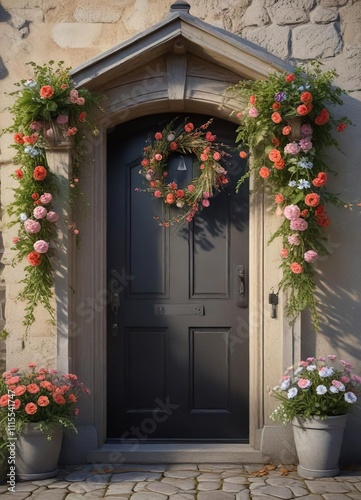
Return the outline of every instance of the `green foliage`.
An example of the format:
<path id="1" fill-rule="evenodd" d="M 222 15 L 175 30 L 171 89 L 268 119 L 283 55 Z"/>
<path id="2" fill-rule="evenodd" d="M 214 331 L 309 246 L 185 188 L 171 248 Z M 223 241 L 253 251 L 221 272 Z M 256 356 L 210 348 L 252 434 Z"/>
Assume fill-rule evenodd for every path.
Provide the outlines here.
<path id="1" fill-rule="evenodd" d="M 329 255 L 324 230 L 330 223 L 325 207 L 326 203 L 351 207 L 340 200 L 336 194 L 328 192 L 326 186 L 327 178 L 331 173 L 325 154 L 330 147 L 337 147 L 334 131 L 342 132 L 350 122 L 345 116 L 336 121 L 327 109 L 329 105 L 342 105 L 342 90 L 331 85 L 336 74 L 333 70 L 323 72 L 315 62 L 308 70 L 304 67 L 296 68 L 293 74 L 271 73 L 266 80 L 244 81 L 229 89 L 229 93 L 241 99 L 245 105 L 237 115 L 240 120 L 237 139 L 240 145 L 242 157 L 249 156 L 249 170 L 238 182 L 238 188 L 252 172 L 256 177 L 256 186 L 264 186 L 274 197 L 274 206 L 278 215 L 284 213 L 286 217 L 279 228 L 270 238 L 270 242 L 279 236 L 282 240 L 281 263 L 283 275 L 278 288 L 289 291 L 286 312 L 292 324 L 305 307 L 310 310 L 316 332 L 319 326 L 315 294 L 317 274 L 313 263 L 319 256 Z M 301 220 L 300 225 L 291 219 Z"/>
<path id="2" fill-rule="evenodd" d="M 285 425 L 295 417 L 309 418 L 316 417 L 323 418 L 345 414 L 353 410 L 357 401 L 357 397 L 361 392 L 361 377 L 352 374 L 351 364 L 343 360 L 337 363 L 336 356 L 330 355 L 326 358 L 322 357 L 317 359 L 313 357 L 299 363 L 293 367 L 289 368 L 281 378 L 278 385 L 272 389 L 271 395 L 282 402 L 270 416 L 271 420 L 279 420 Z"/>
<path id="3" fill-rule="evenodd" d="M 70 213 L 77 195 L 81 195 L 79 184 L 81 163 L 87 158 L 85 139 L 86 128 L 96 135 L 98 131 L 90 119 L 96 108 L 100 109 L 99 104 L 101 97 L 84 88 L 76 89 L 71 77 L 70 68 L 66 68 L 61 60 L 57 65 L 51 60 L 47 65 L 39 66 L 33 62 L 27 63 L 33 68 L 34 79 L 23 80 L 16 84 L 17 90 L 8 95 L 16 100 L 9 109 L 13 116 L 13 121 L 11 126 L 3 130 L 3 133 L 13 133 L 15 154 L 14 163 L 21 166 L 12 174 L 20 183 L 14 191 L 14 201 L 6 208 L 11 220 L 9 226 L 20 224 L 18 236 L 14 240 L 14 248 L 16 252 L 15 264 L 27 259 L 29 264 L 25 268 L 25 276 L 21 281 L 24 287 L 18 298 L 27 302 L 23 324 L 27 330 L 35 320 L 34 311 L 40 304 L 49 312 L 52 322 L 55 318 L 52 303 L 53 274 L 52 261 L 55 255 L 53 242 L 56 238 L 59 215 L 53 210 L 52 203 L 58 195 L 64 200 L 64 189 L 71 192 L 68 203 Z M 61 141 L 70 147 L 71 164 L 69 182 L 57 176 L 50 171 L 47 156 L 48 152 Z M 77 237 L 78 233 L 75 222 L 67 221 L 69 231 Z M 41 213 L 36 212 L 37 207 L 43 207 Z"/>

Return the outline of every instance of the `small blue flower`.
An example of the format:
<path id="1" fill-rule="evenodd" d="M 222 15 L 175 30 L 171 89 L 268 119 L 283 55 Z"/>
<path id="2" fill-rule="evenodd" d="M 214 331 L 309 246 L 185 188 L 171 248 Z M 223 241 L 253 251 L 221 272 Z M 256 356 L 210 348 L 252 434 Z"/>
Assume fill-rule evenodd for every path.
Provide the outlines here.
<path id="1" fill-rule="evenodd" d="M 309 170 L 313 168 L 313 163 L 309 161 L 306 161 L 305 159 L 299 162 L 299 166 L 302 168 L 309 169 Z"/>
<path id="2" fill-rule="evenodd" d="M 291 187 L 295 187 L 296 185 L 296 181 L 292 180 L 290 181 L 289 181 L 288 185 Z"/>
<path id="3" fill-rule="evenodd" d="M 305 87 L 303 86 L 299 86 L 301 87 L 298 87 L 299 92 L 300 91 L 304 91 Z"/>
<path id="4" fill-rule="evenodd" d="M 298 181 L 297 188 L 301 190 L 303 189 L 307 189 L 310 188 L 310 182 L 304 179 L 301 179 Z"/>

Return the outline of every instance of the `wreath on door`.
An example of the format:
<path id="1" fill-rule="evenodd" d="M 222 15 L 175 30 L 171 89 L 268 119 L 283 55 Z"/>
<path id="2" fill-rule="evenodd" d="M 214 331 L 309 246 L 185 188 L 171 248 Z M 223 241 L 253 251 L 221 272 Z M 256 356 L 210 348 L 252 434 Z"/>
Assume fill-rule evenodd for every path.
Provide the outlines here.
<path id="1" fill-rule="evenodd" d="M 184 221 L 191 222 L 196 214 L 202 209 L 210 206 L 210 201 L 216 191 L 220 191 L 229 181 L 226 170 L 222 164 L 229 155 L 223 148 L 223 144 L 216 144 L 216 136 L 208 129 L 214 119 L 209 120 L 198 128 L 187 119 L 180 124 L 176 126 L 176 118 L 165 126 L 163 130 L 155 133 L 153 142 L 145 147 L 141 164 L 142 168 L 140 172 L 149 184 L 144 191 L 151 192 L 152 196 L 162 201 L 167 208 L 172 207 L 180 210 L 177 215 L 161 218 L 157 217 L 161 226 L 167 227 L 172 224 Z M 169 180 L 167 165 L 169 158 L 172 153 L 194 154 L 199 162 L 199 176 L 194 177 L 191 183 L 186 186 L 180 186 L 176 183 Z"/>

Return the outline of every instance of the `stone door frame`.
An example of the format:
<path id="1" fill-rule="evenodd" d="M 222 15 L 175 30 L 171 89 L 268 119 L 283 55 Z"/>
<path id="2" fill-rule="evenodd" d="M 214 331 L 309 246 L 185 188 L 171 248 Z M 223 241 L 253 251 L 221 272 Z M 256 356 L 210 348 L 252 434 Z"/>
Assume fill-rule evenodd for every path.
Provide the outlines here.
<path id="1" fill-rule="evenodd" d="M 96 429 L 96 446 L 102 446 L 106 437 L 106 313 L 109 296 L 106 278 L 106 129 L 137 117 L 161 112 L 193 112 L 221 118 L 236 122 L 237 118 L 231 113 L 240 106 L 236 101 L 224 102 L 224 93 L 227 87 L 244 78 L 266 78 L 269 71 L 290 69 L 283 62 L 236 36 L 211 26 L 190 15 L 186 2 L 181 1 L 172 6 L 169 14 L 161 23 L 77 68 L 73 74 L 78 85 L 106 93 L 108 97 L 104 104 L 104 112 L 98 117 L 99 135 L 88 139 L 92 162 L 83 167 L 82 187 L 89 202 L 88 215 L 78 220 L 82 238 L 80 250 L 71 249 L 64 241 L 63 258 L 71 263 L 71 292 L 68 283 L 58 281 L 55 286 L 58 299 L 65 296 L 69 303 L 65 309 L 58 303 L 58 366 L 73 369 L 92 389 L 92 398 L 82 404 L 82 424 Z M 276 325 L 269 322 L 265 297 L 270 281 L 264 266 L 266 245 L 265 224 L 267 217 L 267 205 L 264 192 L 258 192 L 250 198 L 249 325 L 250 351 L 250 445 L 258 450 L 265 418 L 264 411 L 265 384 L 263 368 L 267 354 L 266 330 L 276 328 L 280 334 L 281 355 L 284 365 L 292 363 L 295 349 L 294 334 L 282 312 L 283 300 L 280 296 L 279 317 Z M 242 325 L 240 325 L 239 336 L 235 341 L 242 342 Z M 127 283 L 127 276 L 123 275 L 124 287 Z M 252 178 L 250 189 L 254 187 Z"/>

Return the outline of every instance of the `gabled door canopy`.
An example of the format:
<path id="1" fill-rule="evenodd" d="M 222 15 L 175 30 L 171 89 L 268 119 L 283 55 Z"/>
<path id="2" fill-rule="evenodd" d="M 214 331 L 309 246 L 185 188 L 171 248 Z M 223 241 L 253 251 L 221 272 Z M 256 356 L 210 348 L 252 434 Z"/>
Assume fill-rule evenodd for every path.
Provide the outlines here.
<path id="1" fill-rule="evenodd" d="M 237 74 L 239 78 L 256 79 L 264 79 L 271 70 L 290 71 L 290 66 L 256 45 L 238 36 L 200 20 L 189 13 L 190 6 L 185 0 L 178 0 L 171 5 L 169 14 L 160 22 L 139 34 L 75 68 L 72 75 L 78 86 L 86 85 L 90 89 L 104 89 L 111 88 L 110 81 L 114 83 L 124 75 L 163 55 L 168 52 L 179 53 L 189 52 L 196 56 Z"/>

